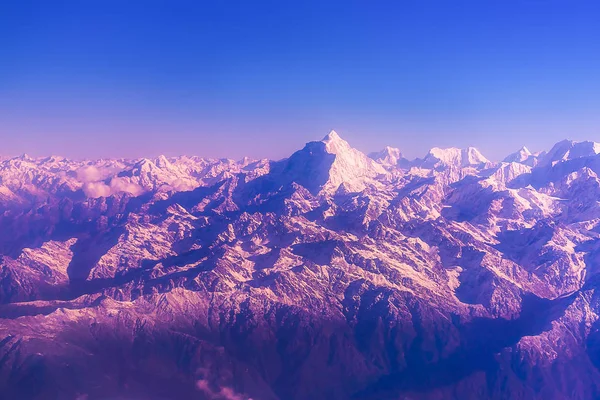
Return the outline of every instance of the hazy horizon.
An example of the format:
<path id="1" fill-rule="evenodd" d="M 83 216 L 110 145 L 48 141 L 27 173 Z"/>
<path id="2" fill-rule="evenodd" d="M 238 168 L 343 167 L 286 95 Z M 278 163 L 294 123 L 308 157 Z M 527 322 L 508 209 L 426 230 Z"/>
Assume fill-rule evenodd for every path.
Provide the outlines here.
<path id="1" fill-rule="evenodd" d="M 72 160 L 87 160 L 92 161 L 102 159 L 120 159 L 127 160 L 148 159 L 157 158 L 163 156 L 168 158 L 187 157 L 198 157 L 208 159 L 232 159 L 238 161 L 244 158 L 249 158 L 258 160 L 265 159 L 276 161 L 287 158 L 297 151 L 300 151 L 307 143 L 317 141 L 323 140 L 323 138 L 316 138 L 305 143 L 298 143 L 296 148 L 281 157 L 252 157 L 245 155 L 238 157 L 231 157 L 227 156 L 219 157 L 204 156 L 201 154 L 194 154 L 191 149 L 190 152 L 177 154 L 161 153 L 154 153 L 131 157 L 113 156 L 86 157 L 80 156 L 73 157 L 58 153 L 48 154 L 34 154 L 26 152 L 18 154 L 0 154 L 0 159 L 8 159 L 26 156 L 38 159 L 48 157 L 62 157 Z M 490 157 L 478 148 L 481 152 L 489 161 L 496 162 L 502 161 L 505 157 L 514 153 L 525 147 L 533 154 L 543 153 L 549 151 L 557 142 L 544 149 L 532 149 L 524 145 L 515 148 L 511 151 L 497 158 Z M 380 148 L 368 150 L 358 148 L 349 142 L 350 146 L 357 149 L 366 155 L 383 151 L 387 147 L 397 148 L 398 147 L 387 145 Z M 428 151 L 422 154 L 414 156 L 410 156 L 404 153 L 400 148 L 403 157 L 409 160 L 414 160 L 423 158 L 427 155 Z M 348 141 L 345 135 L 334 129 L 329 132 L 336 132 L 344 141 Z M 464 149 L 468 147 L 476 147 L 474 146 L 466 146 L 462 147 L 452 146 L 442 147 L 443 149 L 452 148 L 459 148 Z M 566 138 L 559 141 L 568 140 L 573 140 Z M 435 147 L 440 148 L 440 146 L 433 146 L 431 149 Z"/>

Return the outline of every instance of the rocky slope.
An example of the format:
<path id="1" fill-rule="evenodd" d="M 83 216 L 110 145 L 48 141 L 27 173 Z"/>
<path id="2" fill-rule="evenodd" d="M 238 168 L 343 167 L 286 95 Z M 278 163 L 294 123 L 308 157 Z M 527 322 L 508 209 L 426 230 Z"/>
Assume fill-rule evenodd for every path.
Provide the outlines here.
<path id="1" fill-rule="evenodd" d="M 477 149 L 433 149 L 422 159 L 407 161 L 397 149 L 387 148 L 367 158 L 333 132 L 283 160 L 215 160 L 190 157 L 125 160 L 73 161 L 58 157 L 35 159 L 25 156 L 0 161 L 0 377 L 0 398 L 13 399 L 596 399 L 600 396 L 600 253 L 600 144 L 562 141 L 547 153 L 533 155 L 525 147 L 500 163 L 489 162 Z"/>

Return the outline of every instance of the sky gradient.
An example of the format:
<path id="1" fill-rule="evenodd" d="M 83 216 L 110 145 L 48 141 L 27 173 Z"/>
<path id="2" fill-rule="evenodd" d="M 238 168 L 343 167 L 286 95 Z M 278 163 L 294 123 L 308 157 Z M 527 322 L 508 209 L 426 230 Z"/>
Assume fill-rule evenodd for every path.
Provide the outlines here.
<path id="1" fill-rule="evenodd" d="M 369 152 L 391 144 L 410 158 L 424 155 L 431 146 L 478 147 L 489 159 L 498 159 L 526 144 L 533 151 L 546 149 L 563 138 L 600 141 L 600 3 L 591 1 L 460 1 L 220 1 L 159 1 L 147 0 L 19 1 L 0 3 L 0 154 L 62 155 L 77 158 L 156 156 L 160 154 L 239 158 L 243 156 L 281 158 L 333 129 L 358 149 Z"/>

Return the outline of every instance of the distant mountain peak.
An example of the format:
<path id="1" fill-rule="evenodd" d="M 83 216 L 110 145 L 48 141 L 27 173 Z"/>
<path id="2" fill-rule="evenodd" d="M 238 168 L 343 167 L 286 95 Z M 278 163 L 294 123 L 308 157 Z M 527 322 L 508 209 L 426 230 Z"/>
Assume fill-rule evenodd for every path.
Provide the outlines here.
<path id="1" fill-rule="evenodd" d="M 565 139 L 555 144 L 552 148 L 541 160 L 540 165 L 551 165 L 557 162 L 562 161 L 569 160 L 577 158 L 593 156 L 600 154 L 600 143 L 589 141 L 583 141 L 579 142 Z"/>
<path id="2" fill-rule="evenodd" d="M 532 154 L 530 150 L 525 146 L 522 146 L 520 150 L 519 151 L 526 154 L 530 155 Z"/>
<path id="3" fill-rule="evenodd" d="M 167 168 L 171 167 L 171 164 L 167 157 L 163 155 L 161 155 L 157 157 L 155 161 L 155 165 L 161 168 Z"/>
<path id="4" fill-rule="evenodd" d="M 487 158 L 483 156 L 479 150 L 474 147 L 469 147 L 462 149 L 454 147 L 444 148 L 434 147 L 429 151 L 424 160 L 426 165 L 434 165 L 439 164 L 445 166 L 453 166 L 462 167 L 479 165 L 491 162 Z"/>
<path id="5" fill-rule="evenodd" d="M 393 166 L 398 165 L 399 161 L 403 159 L 402 154 L 399 149 L 394 147 L 386 146 L 381 151 L 377 152 L 370 153 L 369 156 L 372 159 L 384 165 Z"/>
<path id="6" fill-rule="evenodd" d="M 533 155 L 527 147 L 522 146 L 519 150 L 505 157 L 503 161 L 510 163 L 514 162 L 519 163 L 523 163 L 528 165 L 532 165 L 534 164 L 532 159 Z"/>
<path id="7" fill-rule="evenodd" d="M 28 154 L 27 153 L 23 153 L 17 157 L 14 158 L 21 161 L 34 161 L 35 159 Z"/>

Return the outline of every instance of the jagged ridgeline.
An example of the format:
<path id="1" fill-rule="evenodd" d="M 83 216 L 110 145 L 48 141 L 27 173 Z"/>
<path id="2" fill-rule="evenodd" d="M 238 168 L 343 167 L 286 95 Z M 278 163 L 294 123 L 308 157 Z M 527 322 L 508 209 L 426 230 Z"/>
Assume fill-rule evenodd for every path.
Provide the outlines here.
<path id="1" fill-rule="evenodd" d="M 392 147 L 366 157 L 333 132 L 320 141 L 312 142 L 283 161 L 188 158 L 76 161 L 58 157 L 36 158 L 25 156 L 0 161 L 0 399 L 593 399 L 600 397 L 600 351 L 598 277 L 600 257 L 600 144 L 588 142 L 561 141 L 548 152 L 533 154 L 524 147 L 501 162 L 490 162 L 476 149 L 434 148 L 422 159 L 408 160 Z"/>

